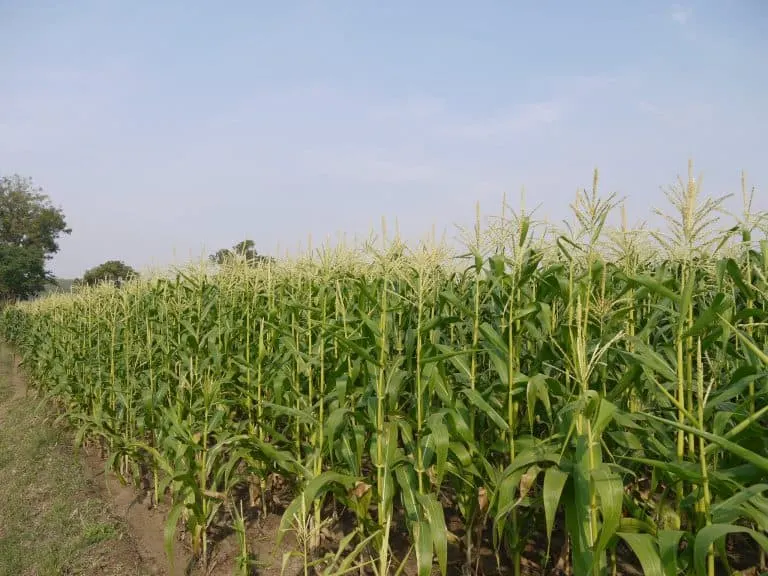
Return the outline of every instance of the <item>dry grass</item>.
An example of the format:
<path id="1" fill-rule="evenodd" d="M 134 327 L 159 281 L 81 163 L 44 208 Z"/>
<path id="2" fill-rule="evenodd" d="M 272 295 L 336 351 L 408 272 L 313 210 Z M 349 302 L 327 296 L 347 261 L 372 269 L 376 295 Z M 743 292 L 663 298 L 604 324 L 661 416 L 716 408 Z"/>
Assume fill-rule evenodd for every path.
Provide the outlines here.
<path id="1" fill-rule="evenodd" d="M 93 575 L 145 575 L 138 564 L 138 557 L 131 541 L 124 538 L 125 527 L 107 512 L 103 502 L 96 498 L 88 483 L 79 459 L 72 451 L 70 441 L 46 421 L 34 398 L 25 396 L 21 381 L 16 378 L 9 351 L 0 348 L 0 520 L 0 576 Z"/>

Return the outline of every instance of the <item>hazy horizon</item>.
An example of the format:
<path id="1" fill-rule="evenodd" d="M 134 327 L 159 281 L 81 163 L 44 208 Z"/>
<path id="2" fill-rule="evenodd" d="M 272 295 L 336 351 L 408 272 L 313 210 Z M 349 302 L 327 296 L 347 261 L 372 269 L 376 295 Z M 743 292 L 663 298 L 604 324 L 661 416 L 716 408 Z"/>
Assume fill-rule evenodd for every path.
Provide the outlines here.
<path id="1" fill-rule="evenodd" d="M 630 223 L 651 217 L 651 208 L 667 205 L 659 188 L 684 175 L 692 157 L 705 195 L 736 194 L 729 207 L 740 209 L 740 170 L 746 170 L 749 184 L 765 189 L 768 172 L 762 152 L 768 117 L 765 105 L 768 9 L 758 1 L 618 4 L 602 0 L 582 5 L 563 4 L 554 13 L 521 2 L 439 3 L 286 2 L 268 6 L 236 1 L 223 8 L 199 2 L 101 2 L 79 0 L 64 4 L 0 1 L 0 66 L 6 84 L 0 94 L 0 173 L 30 176 L 64 211 L 72 232 L 51 264 L 55 275 L 69 279 L 106 260 L 117 259 L 139 268 L 202 255 L 251 237 L 262 254 L 304 246 L 310 233 L 316 243 L 340 233 L 365 237 L 385 216 L 392 230 L 396 219 L 405 239 L 421 239 L 433 228 L 452 236 L 456 224 L 471 226 L 478 200 L 485 214 L 499 212 L 504 192 L 513 207 L 524 185 L 529 208 L 541 203 L 539 216 L 555 220 L 566 218 L 577 187 L 590 187 L 594 167 L 601 169 L 601 191 L 626 197 Z M 765 194 L 756 194 L 755 208 L 768 209 Z"/>

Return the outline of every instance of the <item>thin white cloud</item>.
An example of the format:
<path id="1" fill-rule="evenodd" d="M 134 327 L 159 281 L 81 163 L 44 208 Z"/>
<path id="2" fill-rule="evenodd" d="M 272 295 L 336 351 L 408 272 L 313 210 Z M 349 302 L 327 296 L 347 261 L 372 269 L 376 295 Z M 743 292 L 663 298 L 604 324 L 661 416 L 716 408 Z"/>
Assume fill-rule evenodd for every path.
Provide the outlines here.
<path id="1" fill-rule="evenodd" d="M 386 151 L 379 153 L 372 151 L 363 152 L 341 151 L 319 151 L 315 150 L 304 153 L 302 164 L 306 169 L 321 175 L 367 184 L 396 184 L 433 182 L 439 175 L 440 171 L 428 163 L 408 158 L 393 158 L 394 154 Z"/>
<path id="2" fill-rule="evenodd" d="M 626 75 L 594 75 L 551 78 L 544 80 L 547 96 L 541 100 L 504 107 L 496 112 L 468 115 L 452 107 L 449 101 L 433 95 L 412 94 L 400 99 L 374 102 L 367 102 L 351 93 L 332 94 L 324 105 L 344 113 L 346 120 L 333 127 L 334 143 L 324 139 L 321 146 L 309 133 L 298 133 L 297 137 L 305 142 L 305 152 L 301 153 L 298 162 L 303 170 L 343 182 L 392 185 L 411 184 L 455 184 L 458 180 L 470 182 L 482 176 L 486 167 L 480 155 L 460 151 L 468 144 L 474 148 L 486 141 L 493 146 L 543 132 L 596 97 L 605 98 L 619 86 L 628 83 Z M 360 145 L 370 139 L 370 133 L 376 133 L 376 144 Z M 461 169 L 455 164 L 460 159 Z"/>
<path id="3" fill-rule="evenodd" d="M 670 11 L 670 16 L 673 21 L 683 26 L 687 25 L 690 21 L 693 15 L 693 11 L 691 7 L 684 6 L 679 4 L 673 4 Z"/>
<path id="4" fill-rule="evenodd" d="M 449 122 L 443 132 L 448 135 L 472 139 L 480 139 L 494 137 L 516 136 L 534 131 L 559 122 L 573 109 L 589 99 L 621 86 L 628 86 L 637 83 L 637 78 L 632 74 L 609 75 L 596 75 L 564 76 L 548 78 L 544 83 L 551 94 L 549 98 L 519 106 L 500 114 L 482 117 L 472 121 L 460 122 Z"/>
<path id="5" fill-rule="evenodd" d="M 660 117 L 666 116 L 664 112 L 659 106 L 647 101 L 641 101 L 637 103 L 638 108 L 643 112 L 649 115 Z"/>
<path id="6" fill-rule="evenodd" d="M 406 98 L 406 99 L 392 103 L 378 104 L 372 106 L 370 110 L 370 115 L 371 119 L 379 121 L 419 121 L 432 119 L 444 113 L 446 109 L 446 104 L 442 99 L 430 96 L 423 96 L 419 95 Z"/>
<path id="7" fill-rule="evenodd" d="M 444 132 L 448 135 L 471 139 L 479 139 L 497 136 L 503 136 L 518 135 L 556 122 L 561 118 L 563 110 L 563 103 L 557 100 L 532 103 L 518 108 L 510 112 L 497 116 L 465 122 L 454 123 L 445 127 Z"/>
<path id="8" fill-rule="evenodd" d="M 707 122 L 712 118 L 716 111 L 714 106 L 710 103 L 698 101 L 692 101 L 681 103 L 671 103 L 663 105 L 651 102 L 647 100 L 637 101 L 637 106 L 640 111 L 648 115 L 667 122 L 686 123 L 694 123 L 699 124 Z"/>
<path id="9" fill-rule="evenodd" d="M 571 101 L 590 97 L 596 92 L 607 90 L 620 86 L 635 86 L 641 80 L 640 75 L 635 71 L 627 71 L 616 74 L 566 75 L 561 75 L 548 78 L 546 84 L 552 92 L 562 98 Z"/>

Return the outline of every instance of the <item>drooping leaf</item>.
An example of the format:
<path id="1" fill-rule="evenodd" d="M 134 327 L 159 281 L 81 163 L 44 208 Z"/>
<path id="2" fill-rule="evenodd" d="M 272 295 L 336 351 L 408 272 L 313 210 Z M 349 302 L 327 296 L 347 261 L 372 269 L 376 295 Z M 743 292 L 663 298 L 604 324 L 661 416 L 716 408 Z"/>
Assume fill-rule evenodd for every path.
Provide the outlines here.
<path id="1" fill-rule="evenodd" d="M 616 535 L 626 542 L 640 562 L 642 567 L 644 576 L 666 576 L 659 553 L 654 543 L 653 537 L 649 534 L 631 533 L 620 532 Z"/>
<path id="2" fill-rule="evenodd" d="M 706 564 L 706 560 L 710 546 L 720 539 L 730 534 L 745 534 L 750 536 L 768 553 L 768 537 L 761 533 L 746 527 L 729 524 L 712 524 L 703 528 L 696 533 L 694 541 L 694 565 L 696 573 L 700 576 L 705 576 L 707 571 Z"/>

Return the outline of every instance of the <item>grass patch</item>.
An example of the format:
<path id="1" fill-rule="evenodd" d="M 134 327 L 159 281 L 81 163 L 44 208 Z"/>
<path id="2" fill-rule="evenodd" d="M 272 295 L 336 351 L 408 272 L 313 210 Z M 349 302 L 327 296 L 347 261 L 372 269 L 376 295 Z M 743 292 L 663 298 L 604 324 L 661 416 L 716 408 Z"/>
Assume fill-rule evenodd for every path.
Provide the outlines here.
<path id="1" fill-rule="evenodd" d="M 72 450 L 70 440 L 64 432 L 53 427 L 45 419 L 45 410 L 37 410 L 37 401 L 14 393 L 10 356 L 0 350 L 0 500 L 0 576 L 99 574 L 144 574 L 137 566 L 138 560 L 129 540 L 124 539 L 125 529 L 118 520 L 110 517 L 103 502 L 98 499 L 90 488 L 81 463 Z"/>

